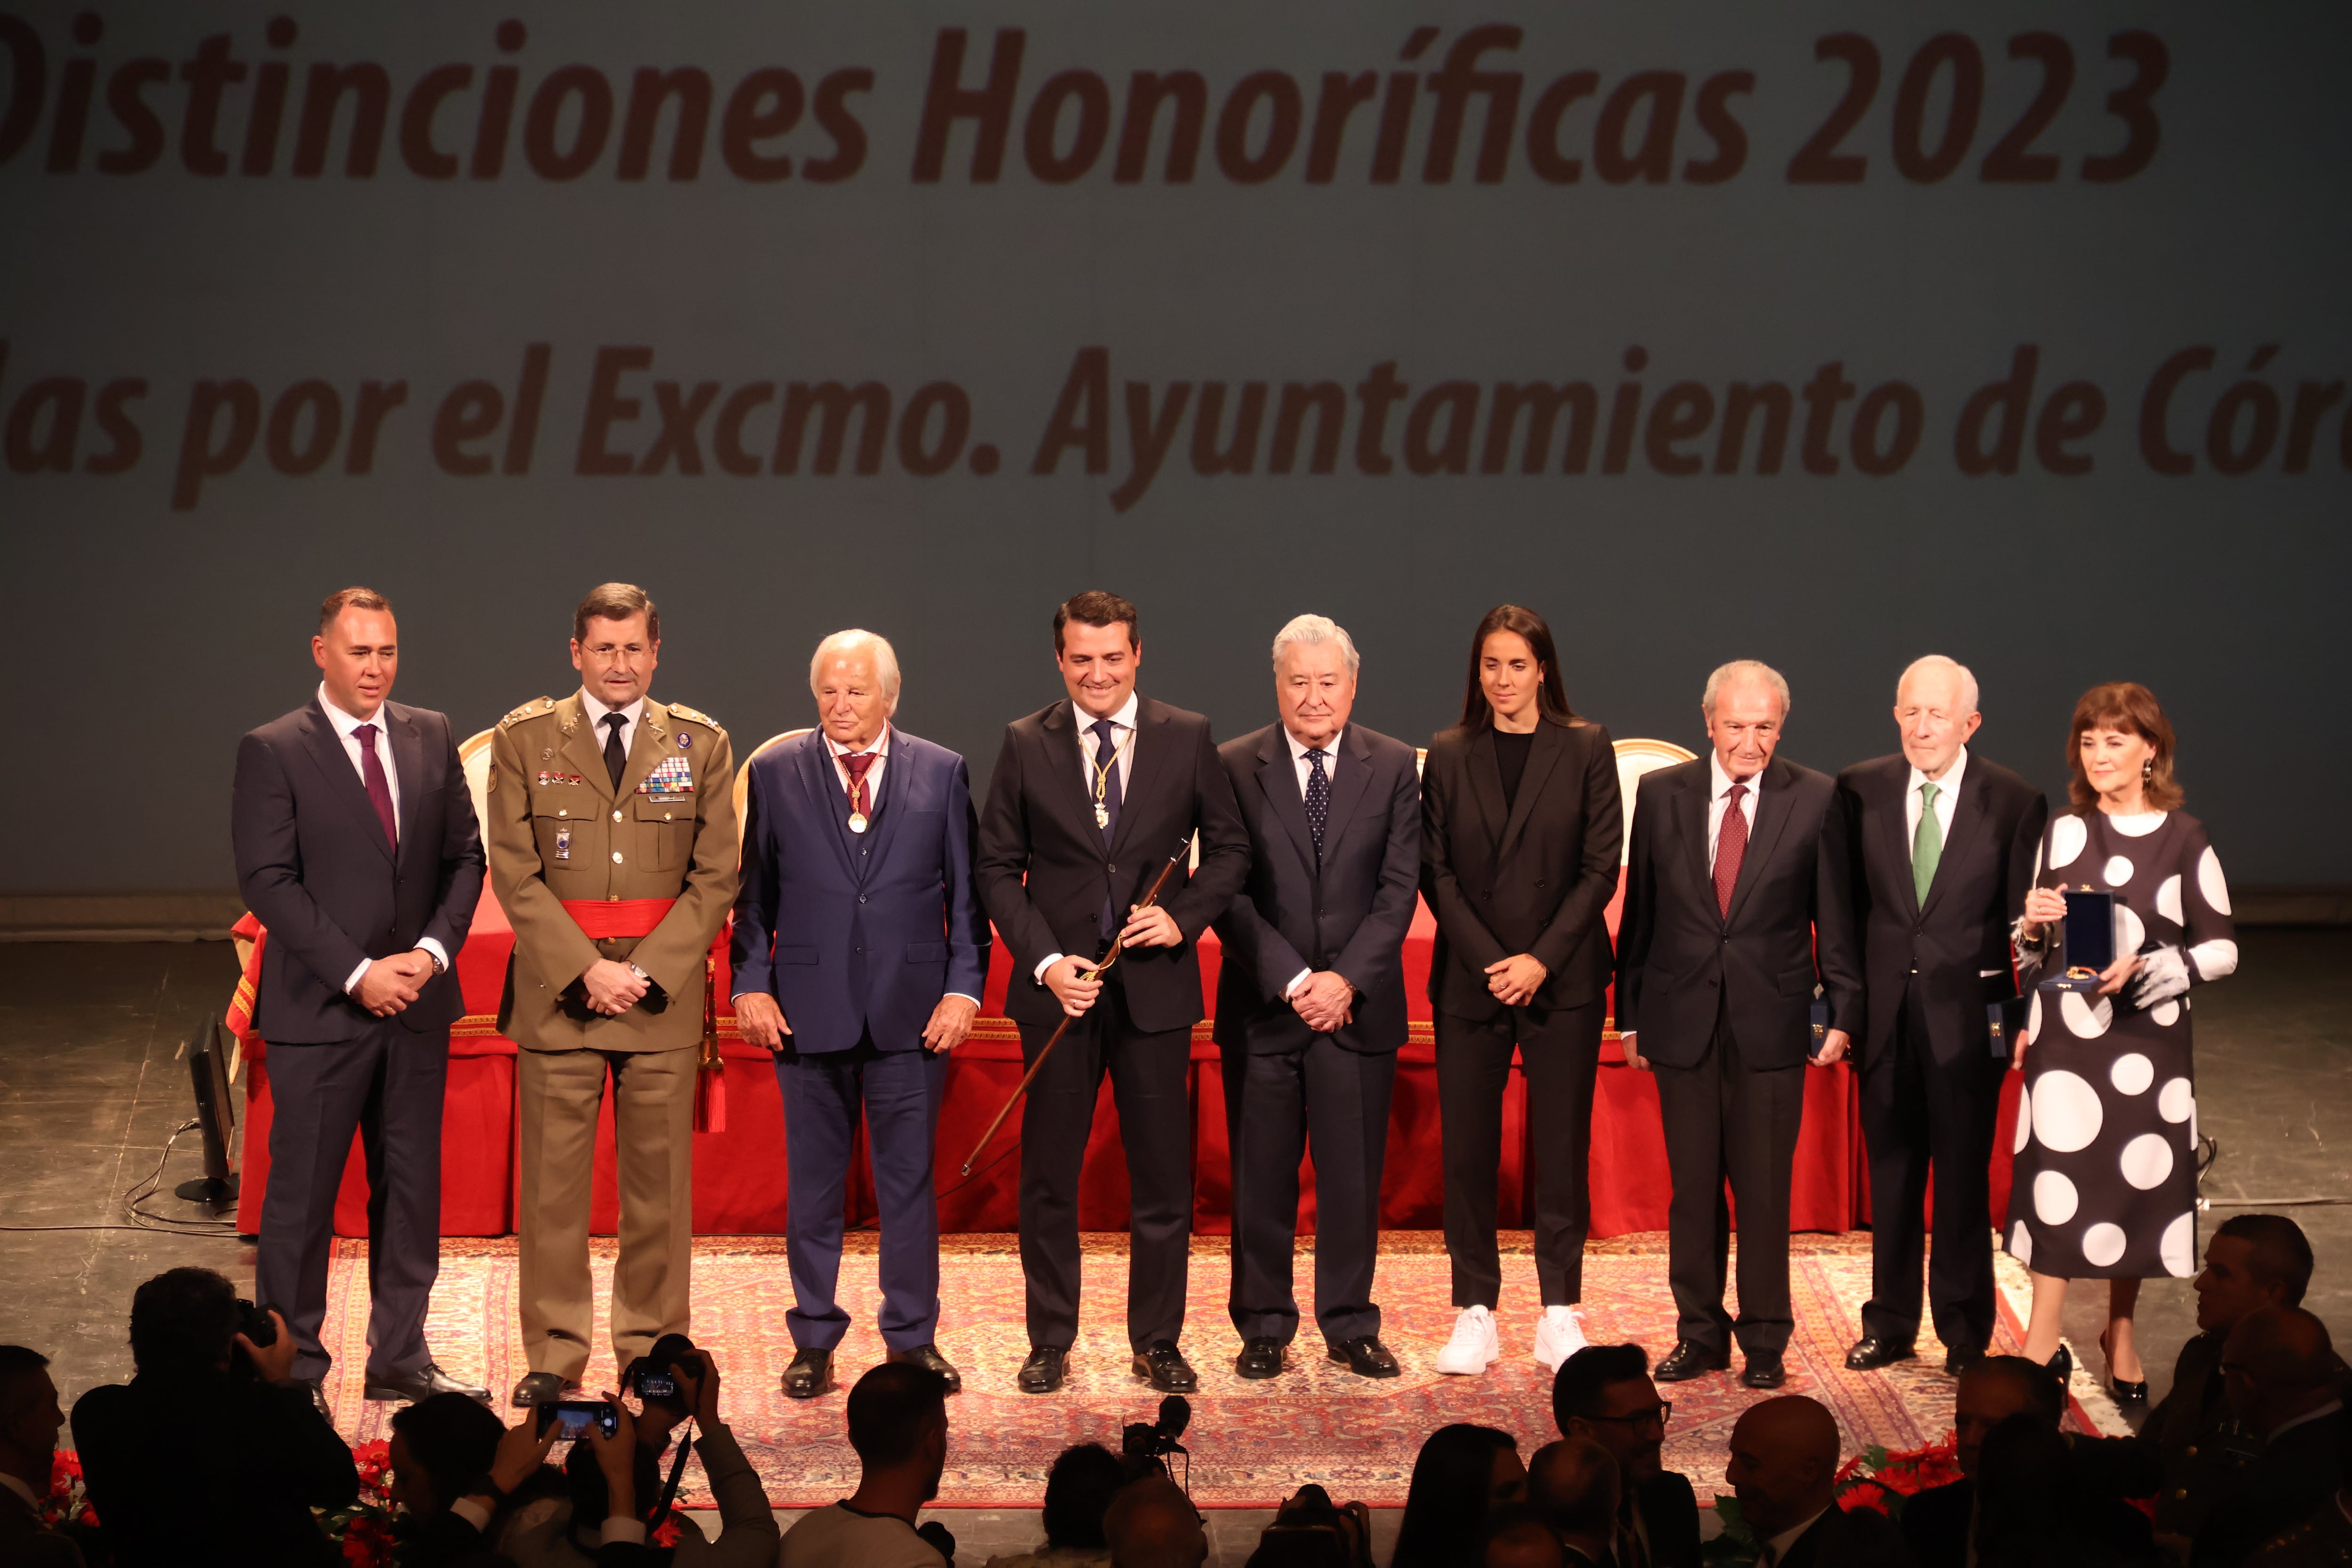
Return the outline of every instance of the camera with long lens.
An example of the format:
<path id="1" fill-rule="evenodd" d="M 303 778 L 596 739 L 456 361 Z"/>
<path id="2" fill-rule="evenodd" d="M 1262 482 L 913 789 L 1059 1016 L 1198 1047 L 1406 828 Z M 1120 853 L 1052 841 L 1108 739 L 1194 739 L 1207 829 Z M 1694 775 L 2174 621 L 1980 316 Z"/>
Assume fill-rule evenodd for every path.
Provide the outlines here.
<path id="1" fill-rule="evenodd" d="M 1189 1476 L 1189 1452 L 1180 1440 L 1189 1425 L 1192 1411 L 1188 1401 L 1181 1395 L 1170 1394 L 1161 1400 L 1155 1424 L 1127 1424 L 1122 1430 L 1122 1455 L 1131 1462 L 1148 1462 L 1173 1480 L 1177 1479 L 1169 1460 L 1171 1455 L 1184 1454 Z"/>
<path id="2" fill-rule="evenodd" d="M 628 1387 L 641 1400 L 661 1400 L 679 1404 L 686 1403 L 680 1375 L 698 1381 L 704 1375 L 705 1364 L 688 1336 L 675 1332 L 663 1335 L 645 1354 L 631 1364 Z"/>

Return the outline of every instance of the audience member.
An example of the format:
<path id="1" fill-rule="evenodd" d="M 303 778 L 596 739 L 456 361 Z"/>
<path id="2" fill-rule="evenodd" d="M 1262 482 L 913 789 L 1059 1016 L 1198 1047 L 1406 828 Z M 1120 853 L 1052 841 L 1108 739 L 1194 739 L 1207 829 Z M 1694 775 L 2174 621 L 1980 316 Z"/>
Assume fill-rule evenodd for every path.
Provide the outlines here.
<path id="1" fill-rule="evenodd" d="M 494 1536 L 489 1526 L 503 1498 L 534 1476 L 556 1436 L 551 1430 L 542 1438 L 530 1415 L 511 1435 L 501 1427 L 497 1416 L 468 1394 L 452 1392 L 434 1395 L 394 1411 L 389 1445 L 393 1500 L 404 1510 L 397 1559 L 401 1568 L 436 1568 L 480 1553 Z"/>
<path id="2" fill-rule="evenodd" d="M 946 1404 L 947 1384 L 940 1375 L 913 1362 L 886 1362 L 868 1370 L 855 1384 L 846 1402 L 847 1436 L 862 1465 L 859 1487 L 850 1498 L 808 1513 L 782 1536 L 778 1568 L 940 1568 L 948 1557 L 916 1530 L 921 1506 L 937 1496 L 945 1464 L 949 1429 Z"/>
<path id="3" fill-rule="evenodd" d="M 80 1568 L 84 1560 L 77 1543 L 68 1536 L 49 1530 L 41 1521 L 41 1506 L 50 1489 L 56 1438 L 65 1421 L 45 1357 L 25 1347 L 0 1344 L 0 1563 L 14 1568 Z"/>
<path id="4" fill-rule="evenodd" d="M 1103 1530 L 1103 1517 L 1114 1495 L 1131 1477 L 1123 1460 L 1098 1443 L 1085 1443 L 1063 1450 L 1048 1471 L 1043 1504 L 1044 1543 L 1034 1551 L 992 1557 L 985 1568 L 1096 1568 L 1109 1562 L 1108 1543 Z"/>
<path id="5" fill-rule="evenodd" d="M 1506 1503 L 1491 1510 L 1485 1522 L 1482 1554 L 1477 1560 L 1486 1568 L 1568 1568 L 1570 1561 L 1559 1539 L 1538 1510 L 1526 1502 Z"/>
<path id="6" fill-rule="evenodd" d="M 2039 1407 L 2012 1414 L 1983 1430 L 1971 1458 L 1974 1516 L 1958 1523 L 1959 1538 L 1971 1545 L 1977 1568 L 2140 1568 L 2161 1561 L 2145 1517 L 2125 1503 L 2091 1497 L 2082 1486 L 2067 1438 L 2059 1431 L 2057 1415 Z M 2049 1375 L 2047 1368 L 2023 1358 L 2015 1359 Z M 1903 1517 L 1907 1535 L 1912 1520 L 1907 1505 Z M 1968 1558 L 1947 1555 L 1942 1561 L 1959 1563 Z"/>
<path id="7" fill-rule="evenodd" d="M 2221 1489 L 2194 1542 L 2189 1562 L 2197 1568 L 2235 1568 L 2268 1541 L 2309 1519 L 2346 1481 L 2341 1427 L 2346 1418 L 2341 1385 L 2343 1367 L 2319 1319 L 2297 1307 L 2267 1307 L 2247 1314 L 2228 1334 L 2221 1356 L 2226 1399 L 2247 1433 L 2260 1440 L 2260 1449 Z"/>
<path id="8" fill-rule="evenodd" d="M 2346 1464 L 2347 1483 L 2302 1524 L 2277 1536 L 2248 1561 L 2252 1568 L 2338 1568 L 2352 1561 L 2352 1422 L 2339 1420 L 2336 1425 Z"/>
<path id="9" fill-rule="evenodd" d="M 512 1521 L 491 1531 L 500 1550 L 523 1568 L 610 1568 L 639 1561 L 666 1488 L 663 1455 L 673 1431 L 691 1417 L 698 1429 L 695 1448 L 718 1506 L 722 1530 L 714 1542 L 695 1520 L 675 1512 L 677 1544 L 655 1556 L 683 1567 L 748 1568 L 774 1563 L 779 1532 L 759 1477 L 719 1415 L 721 1373 L 712 1353 L 698 1346 L 698 1373 L 681 1364 L 672 1369 L 680 1388 L 676 1398 L 649 1398 L 635 1416 L 624 1409 L 624 1432 L 608 1441 L 598 1435 L 575 1444 L 565 1460 L 553 1508 L 509 1508 Z"/>
<path id="10" fill-rule="evenodd" d="M 1538 1450 L 1528 1464 L 1528 1502 L 1540 1513 L 1564 1548 L 1568 1568 L 1597 1568 L 1613 1561 L 1622 1487 L 1618 1464 L 1607 1448 L 1587 1437 L 1564 1437 Z"/>
<path id="11" fill-rule="evenodd" d="M 1904 1504 L 1900 1517 L 1901 1531 L 1921 1568 L 1964 1568 L 1977 1552 L 1979 1463 L 1986 1438 L 1995 1427 L 2012 1417 L 2026 1416 L 2054 1435 L 2059 1431 L 2065 1409 L 2065 1388 L 2047 1367 L 2021 1356 L 1979 1357 L 1959 1377 L 1955 1397 L 1956 1458 L 1963 1479 L 1915 1495 Z M 2077 1493 L 2080 1500 L 2069 1514 L 2069 1523 L 2122 1562 L 2150 1559 L 2154 1550 L 2147 1517 L 2118 1499 Z M 2074 1485 L 2074 1465 L 2061 1445 L 2070 1488 Z"/>
<path id="12" fill-rule="evenodd" d="M 2155 1498 L 2155 1530 L 2184 1554 L 2239 1463 L 2226 1428 L 2235 1421 L 2222 1390 L 2221 1352 L 2227 1335 L 2247 1314 L 2263 1308 L 2300 1305 L 2315 1267 L 2310 1245 L 2297 1224 L 2278 1215 L 2234 1215 L 2217 1226 L 2206 1247 L 2204 1268 L 2194 1279 L 2198 1330 L 2179 1352 L 2169 1390 L 2141 1425 L 2137 1436 L 2075 1441 L 2078 1469 L 2088 1488 L 2116 1498 Z"/>
<path id="13" fill-rule="evenodd" d="M 1370 1511 L 1365 1503 L 1352 1500 L 1343 1507 L 1335 1503 L 1322 1485 L 1307 1482 L 1280 1505 L 1249 1561 L 1255 1568 L 1370 1568 Z"/>
<path id="14" fill-rule="evenodd" d="M 1105 1514 L 1105 1531 L 1111 1549 L 1113 1568 L 1200 1568 L 1207 1558 L 1208 1543 L 1198 1511 L 1183 1490 L 1162 1474 L 1149 1473 L 1120 1489 Z M 783 1568 L 798 1568 L 798 1564 L 787 1563 Z"/>
<path id="15" fill-rule="evenodd" d="M 1497 1505 L 1525 1500 L 1526 1472 L 1517 1455 L 1516 1439 L 1496 1428 L 1457 1423 L 1438 1428 L 1423 1444 L 1416 1458 L 1391 1568 L 1474 1568 L 1480 1562 L 1483 1527 L 1487 1511 Z"/>
<path id="16" fill-rule="evenodd" d="M 1701 1559 L 1698 1506 L 1686 1476 L 1662 1468 L 1662 1445 L 1672 1404 L 1661 1399 L 1649 1373 L 1647 1356 L 1639 1345 L 1591 1346 L 1572 1355 L 1556 1373 L 1552 1394 L 1554 1419 L 1563 1437 L 1581 1437 L 1601 1445 L 1616 1460 L 1621 1479 L 1614 1556 L 1621 1563 L 1644 1563 L 1654 1568 L 1698 1568 Z"/>
<path id="17" fill-rule="evenodd" d="M 1727 1479 L 1734 1489 L 1745 1521 L 1763 1548 L 1759 1568 L 1900 1568 L 1913 1561 L 1895 1526 L 1885 1516 L 1868 1510 L 1845 1512 L 1835 1506 L 1832 1485 L 1840 1461 L 1840 1433 L 1828 1408 L 1804 1395 L 1783 1395 L 1755 1404 L 1738 1417 L 1731 1436 Z"/>
<path id="18" fill-rule="evenodd" d="M 259 1346 L 239 1330 L 240 1307 L 230 1281 L 209 1269 L 179 1267 L 145 1281 L 134 1294 L 129 1331 L 136 1373 L 131 1383 L 91 1388 L 73 1406 L 72 1426 L 89 1493 L 117 1564 L 129 1568 L 245 1568 L 265 1563 L 337 1568 L 343 1559 L 324 1535 L 311 1510 L 347 1507 L 357 1498 L 358 1479 L 350 1450 L 314 1405 L 310 1386 L 291 1376 L 297 1347 L 280 1314 L 270 1310 L 273 1342 Z"/>

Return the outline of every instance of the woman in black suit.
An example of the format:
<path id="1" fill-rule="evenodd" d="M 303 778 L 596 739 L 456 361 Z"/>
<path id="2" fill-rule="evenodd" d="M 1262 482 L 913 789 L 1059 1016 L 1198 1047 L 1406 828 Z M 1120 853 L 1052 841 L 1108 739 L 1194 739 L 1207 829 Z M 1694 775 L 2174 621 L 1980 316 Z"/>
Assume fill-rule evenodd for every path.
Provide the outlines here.
<path id="1" fill-rule="evenodd" d="M 1535 1247 L 1544 1310 L 1534 1335 L 1534 1355 L 1551 1371 L 1585 1343 L 1575 1310 L 1589 1215 L 1588 1169 L 1595 1079 L 1613 953 L 1601 917 L 1618 882 L 1622 822 L 1614 752 L 1608 731 L 1569 709 L 1549 628 L 1537 613 L 1507 604 L 1487 613 L 1474 636 L 1462 722 L 1433 738 L 1423 773 L 1423 889 L 1439 928 L 1431 975 L 1444 1168 L 1444 1225 L 1458 1321 L 1436 1364 L 1442 1373 L 1480 1373 L 1500 1352 L 1493 1315 L 1501 1280 L 1496 1232 L 1502 1100 L 1516 1047 L 1527 1079 L 1535 1173 Z"/>

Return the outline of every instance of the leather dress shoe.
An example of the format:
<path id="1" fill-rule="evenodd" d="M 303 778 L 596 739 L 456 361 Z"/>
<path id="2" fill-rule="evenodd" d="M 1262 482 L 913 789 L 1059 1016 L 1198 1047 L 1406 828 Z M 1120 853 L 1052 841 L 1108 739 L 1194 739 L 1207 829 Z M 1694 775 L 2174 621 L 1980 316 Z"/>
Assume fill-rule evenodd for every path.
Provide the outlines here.
<path id="1" fill-rule="evenodd" d="M 1241 1379 L 1252 1381 L 1272 1379 L 1285 1369 L 1285 1348 L 1282 1342 L 1269 1337 L 1247 1339 L 1235 1361 L 1235 1373 Z"/>
<path id="2" fill-rule="evenodd" d="M 1173 1342 L 1158 1339 L 1135 1354 L 1132 1366 L 1134 1375 L 1147 1380 L 1153 1388 L 1165 1394 L 1191 1394 L 1198 1389 L 1197 1375 Z"/>
<path id="3" fill-rule="evenodd" d="M 943 1379 L 946 1394 L 958 1394 L 961 1389 L 961 1373 L 937 1350 L 935 1343 L 928 1342 L 891 1352 L 887 1359 L 891 1362 L 918 1365 Z"/>
<path id="4" fill-rule="evenodd" d="M 1987 1352 L 1983 1347 L 1948 1347 L 1944 1366 L 1946 1375 L 1957 1378 L 1985 1359 Z"/>
<path id="5" fill-rule="evenodd" d="M 1065 1379 L 1067 1351 L 1065 1347 L 1041 1345 L 1034 1346 L 1029 1356 L 1017 1373 L 1016 1385 L 1024 1394 L 1050 1394 L 1061 1388 Z"/>
<path id="6" fill-rule="evenodd" d="M 534 1372 L 525 1375 L 516 1384 L 510 1398 L 511 1406 L 518 1408 L 527 1408 L 558 1402 L 568 1397 L 576 1397 L 581 1385 L 576 1381 L 551 1372 Z"/>
<path id="7" fill-rule="evenodd" d="M 1877 1370 L 1899 1362 L 1916 1358 L 1916 1347 L 1909 1342 L 1900 1343 L 1878 1335 L 1866 1335 L 1853 1344 L 1844 1358 L 1844 1365 L 1848 1370 L 1858 1371 Z"/>
<path id="8" fill-rule="evenodd" d="M 832 1369 L 833 1352 L 828 1348 L 800 1348 L 781 1378 L 781 1390 L 786 1397 L 803 1400 L 817 1397 L 835 1388 Z"/>
<path id="9" fill-rule="evenodd" d="M 1686 1381 L 1711 1372 L 1727 1370 L 1729 1364 L 1728 1354 L 1723 1352 L 1711 1352 L 1693 1342 L 1680 1341 L 1669 1354 L 1657 1364 L 1653 1373 L 1654 1381 L 1664 1383 Z"/>
<path id="10" fill-rule="evenodd" d="M 1346 1363 L 1357 1375 L 1374 1379 L 1396 1377 L 1402 1374 L 1402 1367 L 1393 1355 L 1376 1335 L 1365 1335 L 1328 1346 L 1328 1355 L 1331 1361 Z"/>
<path id="11" fill-rule="evenodd" d="M 1778 1352 L 1759 1352 L 1748 1354 L 1739 1381 L 1747 1387 L 1762 1390 L 1775 1389 L 1784 1385 L 1787 1376 L 1782 1353 Z"/>
<path id="12" fill-rule="evenodd" d="M 459 1382 L 429 1361 L 420 1371 L 408 1373 L 367 1373 L 363 1387 L 364 1397 L 370 1401 L 402 1401 L 416 1403 L 437 1394 L 457 1393 L 487 1405 L 490 1399 L 489 1389 Z"/>

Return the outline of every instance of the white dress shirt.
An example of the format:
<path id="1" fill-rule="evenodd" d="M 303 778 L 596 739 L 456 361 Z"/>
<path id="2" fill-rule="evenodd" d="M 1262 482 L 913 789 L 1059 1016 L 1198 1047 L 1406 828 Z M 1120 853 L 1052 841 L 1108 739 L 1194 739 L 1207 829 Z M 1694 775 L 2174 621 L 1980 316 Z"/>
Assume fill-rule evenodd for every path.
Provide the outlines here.
<path id="1" fill-rule="evenodd" d="M 1931 781 L 1915 765 L 1909 771 L 1906 799 L 1906 849 L 1916 843 L 1924 801 L 1923 786 L 1932 781 L 1938 790 L 1935 804 L 1939 845 L 1948 846 L 1959 789 L 1969 761 L 1969 752 L 1962 746 L 1940 780 Z"/>
<path id="2" fill-rule="evenodd" d="M 1759 1560 L 1759 1568 L 1767 1564 L 1778 1564 L 1788 1552 L 1829 1510 L 1825 1508 L 1810 1516 L 1801 1523 L 1769 1539 L 1765 1544 Z"/>
<path id="3" fill-rule="evenodd" d="M 374 747 L 389 791 L 395 824 L 399 821 L 400 785 L 389 738 L 389 727 L 381 708 L 373 719 L 363 719 L 342 710 L 329 697 L 322 681 L 316 697 L 364 787 L 366 776 L 362 745 L 355 731 L 364 723 L 375 726 Z M 434 958 L 436 973 L 446 973 L 449 966 L 449 957 L 436 938 L 422 937 L 416 945 Z M 373 960 L 363 959 L 347 977 L 343 989 L 352 994 Z"/>
<path id="4" fill-rule="evenodd" d="M 1121 798 L 1124 802 L 1136 748 L 1139 695 L 1131 690 L 1127 701 L 1108 719 L 1113 727 L 1112 736 Z M 1076 731 L 1084 797 L 1090 805 L 1095 801 L 1097 778 L 1097 737 L 1092 727 L 1097 721 L 1072 703 L 1072 714 Z M 1033 976 L 1041 982 L 1045 970 L 1066 955 L 1058 952 L 1046 956 L 1034 968 Z"/>
<path id="5" fill-rule="evenodd" d="M 1302 804 L 1307 797 L 1311 768 L 1307 754 L 1310 749 L 1285 726 L 1284 735 L 1294 763 Z M 1335 778 L 1339 742 L 1344 737 L 1344 729 L 1321 747 L 1327 784 Z M 1286 984 L 1282 993 L 1285 999 L 1289 999 L 1313 973 L 1311 967 L 1303 969 Z"/>
<path id="6" fill-rule="evenodd" d="M 827 735 L 824 739 L 846 802 L 851 783 L 850 773 L 844 758 L 861 752 L 875 755 L 876 760 L 866 773 L 869 803 L 878 812 L 881 801 L 881 780 L 888 765 L 891 730 L 887 721 L 876 740 L 862 749 L 848 747 L 835 742 Z M 981 998 L 962 993 L 949 992 L 945 994 L 961 996 L 980 1006 Z"/>
<path id="7" fill-rule="evenodd" d="M 633 745 L 635 732 L 644 712 L 645 700 L 642 696 L 624 709 L 615 710 L 602 702 L 587 691 L 583 686 L 581 693 L 584 710 L 588 715 L 594 748 L 601 753 L 609 732 L 604 724 L 605 716 L 615 711 L 621 712 L 625 721 L 620 731 L 620 741 L 625 758 Z"/>
<path id="8" fill-rule="evenodd" d="M 1760 773 L 1745 780 L 1734 781 L 1722 767 L 1719 755 L 1710 749 L 1709 759 L 1712 784 L 1708 813 L 1707 848 L 1708 867 L 1712 873 L 1725 811 L 1729 802 L 1728 792 L 1736 781 L 1748 786 L 1739 805 L 1751 838 L 1760 794 Z"/>

